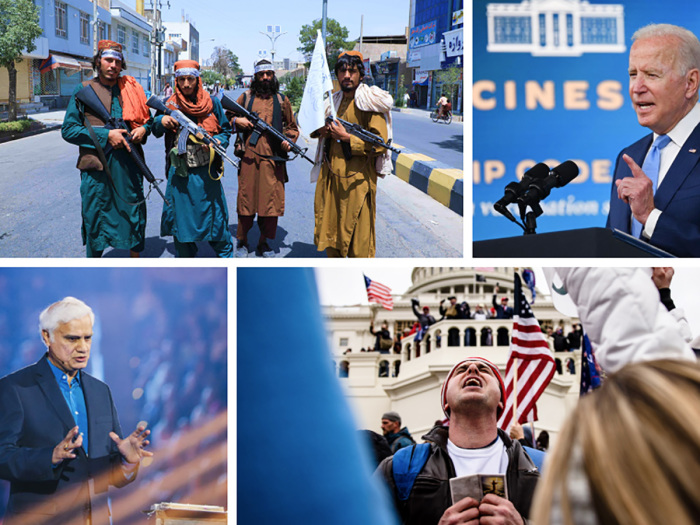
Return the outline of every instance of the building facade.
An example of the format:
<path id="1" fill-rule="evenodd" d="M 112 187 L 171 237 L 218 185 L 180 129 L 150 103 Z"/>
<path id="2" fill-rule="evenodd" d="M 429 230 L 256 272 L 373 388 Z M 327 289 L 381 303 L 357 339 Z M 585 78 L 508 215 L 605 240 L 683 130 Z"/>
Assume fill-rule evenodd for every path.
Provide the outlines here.
<path id="1" fill-rule="evenodd" d="M 580 56 L 584 53 L 620 53 L 625 51 L 624 32 L 624 6 L 620 4 L 591 4 L 587 1 L 575 0 L 527 0 L 519 4 L 507 3 L 491 3 L 487 5 L 488 33 L 488 52 L 519 52 L 530 53 L 534 56 Z"/>
<path id="2" fill-rule="evenodd" d="M 182 20 L 182 22 L 172 22 L 164 21 L 162 22 L 165 33 L 165 41 L 181 41 L 183 45 L 182 49 L 179 51 L 178 60 L 194 60 L 200 63 L 199 48 L 200 37 L 198 31 L 191 22 Z"/>
<path id="3" fill-rule="evenodd" d="M 113 39 L 122 45 L 127 69 L 125 74 L 134 77 L 146 91 L 151 91 L 151 41 L 152 25 L 145 17 L 118 0 L 112 0 L 111 7 L 113 34 Z"/>
<path id="4" fill-rule="evenodd" d="M 33 0 L 39 8 L 39 22 L 44 34 L 35 41 L 36 48 L 33 52 L 25 54 L 22 61 L 17 63 L 18 75 L 17 98 L 19 103 L 25 107 L 32 104 L 48 109 L 61 109 L 66 107 L 73 91 L 80 83 L 93 77 L 92 60 L 96 46 L 94 35 L 94 6 L 92 0 Z M 151 26 L 145 19 L 123 3 L 115 0 L 97 0 L 97 40 L 110 39 L 123 43 L 127 69 L 126 73 L 137 79 L 145 89 L 149 90 L 150 38 Z M 9 88 L 6 69 L 2 68 L 0 72 L 0 105 L 8 102 Z"/>
<path id="5" fill-rule="evenodd" d="M 433 108 L 443 92 L 447 92 L 453 105 L 453 111 L 460 112 L 463 102 L 461 79 L 457 84 L 448 86 L 443 85 L 445 79 L 441 73 L 453 67 L 461 69 L 463 62 L 463 36 L 464 0 L 411 0 L 410 9 L 410 25 L 408 45 L 408 66 L 413 72 L 413 88 L 416 92 L 419 107 Z"/>
<path id="6" fill-rule="evenodd" d="M 371 82 L 388 92 L 396 99 L 398 95 L 399 88 L 402 84 L 406 90 L 410 89 L 412 73 L 407 67 L 407 29 L 405 35 L 383 36 L 363 36 L 362 41 L 357 43 L 354 48 L 362 53 L 365 62 L 369 61 L 370 67 L 366 74 L 371 77 Z"/>
<path id="7" fill-rule="evenodd" d="M 93 76 L 91 63 L 94 49 L 93 24 L 93 3 L 89 0 L 33 0 L 39 9 L 39 22 L 44 34 L 35 41 L 36 48 L 33 52 L 24 55 L 22 62 L 18 63 L 18 100 L 19 104 L 36 103 L 47 108 L 62 108 L 66 107 L 71 94 L 79 83 Z M 111 27 L 111 17 L 108 0 L 102 1 L 98 0 L 98 38 L 109 38 Z M 7 71 L 0 69 L 0 103 L 6 103 L 8 95 Z"/>
<path id="8" fill-rule="evenodd" d="M 442 268 L 418 267 L 412 271 L 412 285 L 405 293 L 394 296 L 394 308 L 390 312 L 374 304 L 365 306 L 324 307 L 333 363 L 355 414 L 359 427 L 380 432 L 380 415 L 389 410 L 397 411 L 416 440 L 430 429 L 436 420 L 444 418 L 440 405 L 440 389 L 449 370 L 459 361 L 469 356 L 481 356 L 495 363 L 504 375 L 513 321 L 508 319 L 466 320 L 448 319 L 440 320 L 439 309 L 440 301 L 454 294 L 458 302 L 467 301 L 473 313 L 477 305 L 491 308 L 495 285 L 499 286 L 498 301 L 503 295 L 513 300 L 514 268 L 495 268 L 485 271 L 468 268 Z M 557 372 L 538 403 L 539 420 L 534 424 L 536 432 L 547 430 L 554 439 L 565 418 L 578 399 L 580 379 L 580 350 L 555 353 Z M 427 305 L 438 322 L 431 326 L 421 342 L 416 344 L 413 335 L 404 336 L 391 354 L 360 350 L 373 348 L 375 339 L 369 330 L 371 318 L 377 328 L 385 320 L 393 336 L 407 332 L 416 321 L 411 304 L 411 298 L 419 299 L 421 308 Z M 532 309 L 542 326 L 563 327 L 565 333 L 579 320 L 566 317 L 555 309 L 550 299 L 538 294 Z M 526 298 L 531 301 L 530 291 L 525 289 Z"/>

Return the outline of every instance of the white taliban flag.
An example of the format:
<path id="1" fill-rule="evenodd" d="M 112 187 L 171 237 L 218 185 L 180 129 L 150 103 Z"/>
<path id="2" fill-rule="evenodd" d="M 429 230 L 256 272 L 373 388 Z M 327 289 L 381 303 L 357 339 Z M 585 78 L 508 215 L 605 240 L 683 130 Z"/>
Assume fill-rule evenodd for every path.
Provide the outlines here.
<path id="1" fill-rule="evenodd" d="M 303 135 L 308 138 L 312 132 L 324 126 L 325 122 L 325 97 L 332 91 L 333 87 L 321 32 L 318 30 L 316 42 L 299 112 L 297 118 L 298 124 Z"/>

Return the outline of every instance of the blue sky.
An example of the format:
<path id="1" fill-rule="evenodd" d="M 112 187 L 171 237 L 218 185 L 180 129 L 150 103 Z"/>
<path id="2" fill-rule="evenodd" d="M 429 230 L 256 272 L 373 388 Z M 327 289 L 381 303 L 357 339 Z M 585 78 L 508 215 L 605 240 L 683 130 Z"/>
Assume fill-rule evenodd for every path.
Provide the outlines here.
<path id="1" fill-rule="evenodd" d="M 180 22 L 183 9 L 200 33 L 200 62 L 210 57 L 215 46 L 224 46 L 233 51 L 239 58 L 239 63 L 246 73 L 250 73 L 259 49 L 270 49 L 270 39 L 259 32 L 266 30 L 266 25 L 280 25 L 282 32 L 287 32 L 275 41 L 276 59 L 289 58 L 293 60 L 303 60 L 302 55 L 296 50 L 299 46 L 298 36 L 302 26 L 322 17 L 323 0 L 266 0 L 259 2 L 250 2 L 215 0 L 204 0 L 197 2 L 186 0 L 170 0 L 170 9 L 164 6 L 162 20 Z M 409 23 L 410 0 L 327 0 L 327 17 L 336 19 L 349 30 L 349 39 L 359 38 L 362 14 L 364 16 L 364 36 L 370 36 L 403 34 Z M 127 5 L 135 7 L 135 0 L 126 0 Z M 145 0 L 146 8 L 150 8 L 150 0 Z"/>

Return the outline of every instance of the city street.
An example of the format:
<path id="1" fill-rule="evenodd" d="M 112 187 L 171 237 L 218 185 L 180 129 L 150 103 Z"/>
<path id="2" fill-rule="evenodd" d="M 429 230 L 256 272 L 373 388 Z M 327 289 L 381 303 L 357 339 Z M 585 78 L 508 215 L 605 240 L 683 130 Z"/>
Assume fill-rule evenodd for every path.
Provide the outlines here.
<path id="1" fill-rule="evenodd" d="M 443 122 L 433 123 L 429 117 L 430 111 L 410 108 L 401 112 L 392 112 L 394 128 L 394 141 L 397 145 L 402 146 L 411 151 L 424 154 L 452 168 L 463 169 L 463 122 L 455 121 L 448 125 Z"/>
<path id="2" fill-rule="evenodd" d="M 80 232 L 80 219 L 79 173 L 75 167 L 78 152 L 76 147 L 62 140 L 58 130 L 0 145 L 0 257 L 85 257 Z M 463 252 L 463 236 L 462 217 L 393 175 L 378 182 L 377 207 L 377 257 L 461 257 Z M 285 216 L 280 218 L 277 238 L 269 242 L 277 257 L 326 257 L 313 244 L 314 213 L 313 202 L 315 185 L 309 182 L 310 163 L 300 158 L 288 164 L 289 177 Z M 424 111 L 409 113 L 393 112 L 395 143 L 411 151 L 425 154 L 451 167 L 462 169 L 463 128 L 460 121 L 447 125 L 433 123 Z M 172 237 L 160 238 L 161 198 L 154 190 L 148 199 L 148 214 L 146 248 L 142 257 L 175 257 Z M 230 212 L 230 231 L 236 234 L 236 203 L 237 183 L 235 169 L 226 163 L 224 185 Z M 147 163 L 156 177 L 162 177 L 164 170 L 163 140 L 150 137 L 145 149 Z M 128 257 L 128 251 L 107 249 L 104 257 Z M 206 242 L 198 243 L 200 256 L 215 255 Z M 257 244 L 258 231 L 256 225 L 249 236 L 250 245 Z M 316 144 L 310 144 L 309 154 L 313 159 Z M 161 182 L 161 188 L 165 191 L 165 182 Z"/>

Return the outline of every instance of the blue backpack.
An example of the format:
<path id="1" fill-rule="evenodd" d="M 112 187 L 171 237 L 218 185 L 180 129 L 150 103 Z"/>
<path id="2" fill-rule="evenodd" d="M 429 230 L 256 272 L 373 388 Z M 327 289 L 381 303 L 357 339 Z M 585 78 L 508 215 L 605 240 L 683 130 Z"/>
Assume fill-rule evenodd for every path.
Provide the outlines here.
<path id="1" fill-rule="evenodd" d="M 428 443 L 422 443 L 407 447 L 401 448 L 393 455 L 392 462 L 393 478 L 397 489 L 397 493 L 400 501 L 407 501 L 417 476 L 426 463 L 431 451 L 431 445 Z"/>

